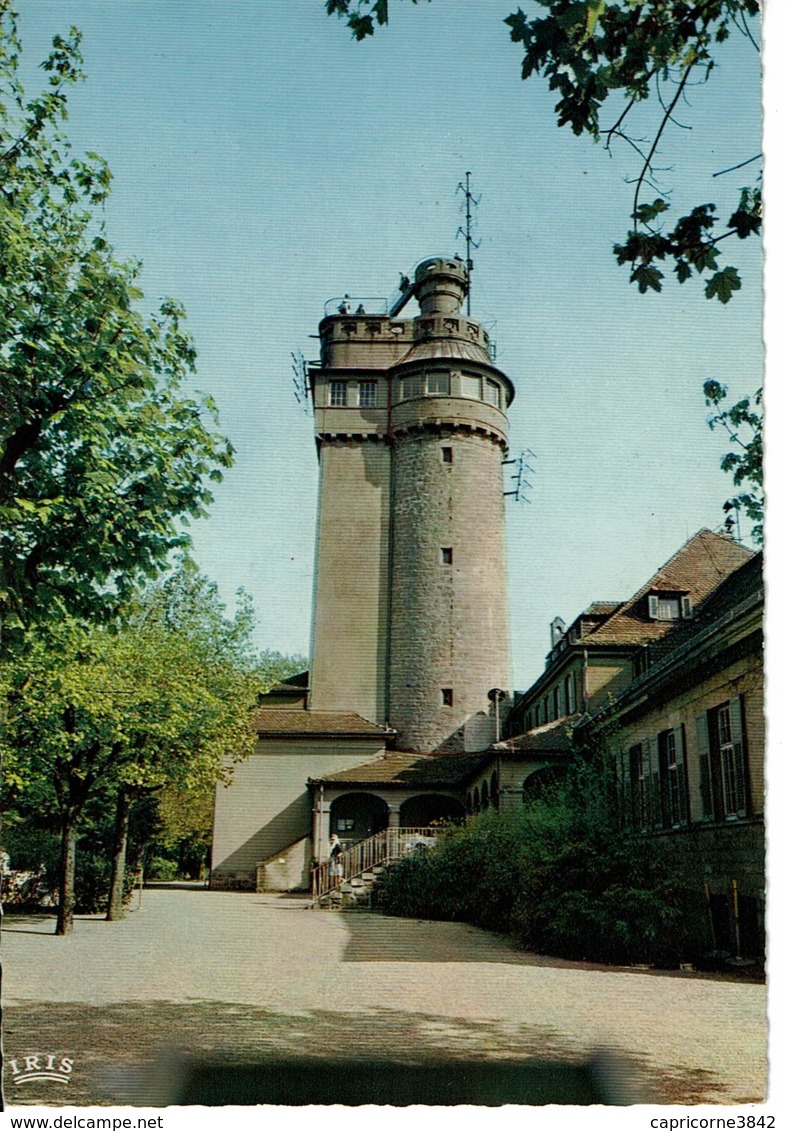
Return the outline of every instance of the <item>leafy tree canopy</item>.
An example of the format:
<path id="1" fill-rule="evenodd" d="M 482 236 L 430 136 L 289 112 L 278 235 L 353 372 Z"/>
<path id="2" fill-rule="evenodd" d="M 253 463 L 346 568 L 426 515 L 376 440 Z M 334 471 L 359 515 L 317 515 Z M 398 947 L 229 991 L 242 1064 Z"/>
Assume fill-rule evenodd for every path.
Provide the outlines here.
<path id="1" fill-rule="evenodd" d="M 730 407 L 722 407 L 728 392 L 727 387 L 714 379 L 704 382 L 704 395 L 706 403 L 713 411 L 708 422 L 711 429 L 723 428 L 733 444 L 732 449 L 723 456 L 720 465 L 723 471 L 731 473 L 735 486 L 743 489 L 725 503 L 725 509 L 743 511 L 752 522 L 750 537 L 757 544 L 763 541 L 764 502 L 763 497 L 763 442 L 762 387 L 751 397 L 745 397 Z"/>
<path id="2" fill-rule="evenodd" d="M 140 265 L 116 260 L 99 215 L 112 179 L 104 161 L 93 153 L 75 157 L 63 132 L 69 87 L 82 78 L 78 31 L 56 38 L 42 67 L 49 77 L 45 91 L 28 98 L 19 77 L 21 45 L 9 0 L 0 0 L 0 481 L 0 624 L 4 629 L 4 651 L 20 639 L 24 628 L 73 616 L 112 618 L 141 575 L 153 575 L 164 567 L 170 550 L 187 542 L 182 523 L 201 514 L 211 499 L 209 486 L 231 462 L 232 447 L 215 432 L 216 409 L 209 396 L 189 395 L 184 387 L 195 366 L 195 348 L 183 328 L 184 312 L 177 302 L 165 300 L 156 316 L 145 318 L 138 311 Z"/>
<path id="3" fill-rule="evenodd" d="M 227 617 L 214 587 L 187 563 L 136 601 L 119 630 L 65 622 L 32 640 L 24 656 L 4 666 L 8 714 L 4 738 L 6 804 L 34 800 L 38 809 L 59 814 L 65 857 L 71 856 L 70 875 L 61 877 L 61 934 L 70 928 L 76 831 L 88 800 L 98 793 L 110 800 L 121 790 L 129 794 L 162 789 L 202 794 L 231 773 L 231 764 L 251 753 L 255 737 L 248 718 L 260 690 L 251 643 L 253 616 L 247 599 L 242 599 L 235 617 Z"/>
<path id="4" fill-rule="evenodd" d="M 727 303 L 742 285 L 737 267 L 720 264 L 725 239 L 745 239 L 761 229 L 761 195 L 759 181 L 745 187 L 723 225 L 714 202 L 700 202 L 679 219 L 670 219 L 668 194 L 659 181 L 658 155 L 666 128 L 677 123 L 676 114 L 691 86 L 706 82 L 715 66 L 715 50 L 734 32 L 741 34 L 759 51 L 750 20 L 760 13 L 757 0 L 540 0 L 536 6 L 546 14 L 534 17 L 520 8 L 506 18 L 512 41 L 523 45 L 522 79 L 543 75 L 556 97 L 555 110 L 559 126 L 568 126 L 577 135 L 586 134 L 609 149 L 618 141 L 634 149 L 639 171 L 632 184 L 631 230 L 613 249 L 619 264 L 628 266 L 631 280 L 641 292 L 662 290 L 667 264 L 681 284 L 694 276 L 703 277 L 705 297 Z M 326 11 L 345 20 L 355 39 L 362 40 L 389 22 L 389 0 L 326 0 Z M 658 123 L 650 139 L 633 132 L 636 107 L 648 99 L 657 99 L 660 110 Z M 757 162 L 761 154 L 748 154 L 733 169 Z"/>

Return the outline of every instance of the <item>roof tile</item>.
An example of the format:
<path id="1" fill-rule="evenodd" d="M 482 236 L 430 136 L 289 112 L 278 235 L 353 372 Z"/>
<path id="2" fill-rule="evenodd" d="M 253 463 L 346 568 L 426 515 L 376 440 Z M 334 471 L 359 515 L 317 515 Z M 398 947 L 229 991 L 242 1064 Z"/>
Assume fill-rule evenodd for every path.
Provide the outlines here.
<path id="1" fill-rule="evenodd" d="M 299 709 L 260 708 L 253 716 L 252 724 L 260 735 L 355 735 L 380 737 L 393 732 L 354 713 L 348 712 L 314 711 Z"/>

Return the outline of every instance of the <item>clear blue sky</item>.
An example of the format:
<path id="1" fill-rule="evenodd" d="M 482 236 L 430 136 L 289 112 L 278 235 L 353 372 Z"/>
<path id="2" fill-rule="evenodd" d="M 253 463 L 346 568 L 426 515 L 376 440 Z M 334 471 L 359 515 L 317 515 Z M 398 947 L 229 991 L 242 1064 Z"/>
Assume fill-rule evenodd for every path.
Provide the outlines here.
<path id="1" fill-rule="evenodd" d="M 515 687 L 524 689 L 540 672 L 554 615 L 569 621 L 594 599 L 625 599 L 699 527 L 718 527 L 732 483 L 717 467 L 726 444 L 708 429 L 700 387 L 708 376 L 727 382 L 738 396 L 758 387 L 762 367 L 760 249 L 755 239 L 731 249 L 746 286 L 727 308 L 705 300 L 699 286 L 670 284 L 663 295 L 638 295 L 612 257 L 611 245 L 626 233 L 635 159 L 619 145 L 610 159 L 601 148 L 556 127 L 551 96 L 541 79 L 520 83 L 520 47 L 511 43 L 502 18 L 518 5 L 507 0 L 439 0 L 415 7 L 394 2 L 390 29 L 359 45 L 317 0 L 199 0 L 175 4 L 140 0 L 37 2 L 22 13 L 27 56 L 41 57 L 52 34 L 72 22 L 82 28 L 89 81 L 72 95 L 69 132 L 77 144 L 107 156 L 116 178 L 106 221 L 119 254 L 142 259 L 146 306 L 168 293 L 184 301 L 200 355 L 198 386 L 213 394 L 238 455 L 208 519 L 194 528 L 196 558 L 229 600 L 239 585 L 254 594 L 261 647 L 308 651 L 317 470 L 310 420 L 299 411 L 292 392 L 289 351 L 318 355 L 314 335 L 327 298 L 345 293 L 387 295 L 419 258 L 458 250 L 459 201 L 454 186 L 471 169 L 480 204 L 473 313 L 494 324 L 499 362 L 519 389 L 511 414 L 513 452 L 527 447 L 537 454 L 530 505 L 510 505 L 508 528 Z M 759 58 L 742 39 L 726 44 L 707 86 L 694 89 L 680 119 L 692 129 L 671 131 L 663 147 L 663 186 L 673 189 L 674 208 L 719 199 L 723 217 L 756 166 L 713 180 L 711 175 L 759 151 Z"/>

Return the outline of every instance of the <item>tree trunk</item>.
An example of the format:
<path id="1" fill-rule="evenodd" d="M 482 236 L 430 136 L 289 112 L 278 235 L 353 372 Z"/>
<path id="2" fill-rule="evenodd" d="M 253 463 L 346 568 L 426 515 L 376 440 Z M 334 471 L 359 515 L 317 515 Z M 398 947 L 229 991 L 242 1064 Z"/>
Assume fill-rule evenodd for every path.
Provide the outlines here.
<path id="1" fill-rule="evenodd" d="M 61 829 L 61 853 L 59 883 L 59 902 L 55 935 L 63 936 L 72 932 L 75 896 L 76 838 L 77 840 L 76 820 L 70 812 L 63 815 Z"/>
<path id="2" fill-rule="evenodd" d="M 113 845 L 112 865 L 108 908 L 106 916 L 107 921 L 115 921 L 124 918 L 124 888 L 130 805 L 130 795 L 126 789 L 122 788 L 118 791 L 116 810 Z"/>

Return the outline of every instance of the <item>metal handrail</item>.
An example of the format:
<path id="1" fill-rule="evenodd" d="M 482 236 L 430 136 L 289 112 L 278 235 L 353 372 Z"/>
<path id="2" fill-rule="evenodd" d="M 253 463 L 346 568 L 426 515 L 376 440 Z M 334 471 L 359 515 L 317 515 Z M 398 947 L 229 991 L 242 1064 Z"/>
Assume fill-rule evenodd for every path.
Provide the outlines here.
<path id="1" fill-rule="evenodd" d="M 433 828 L 419 827 L 402 827 L 387 829 L 355 844 L 350 848 L 325 862 L 314 866 L 312 872 L 312 894 L 315 902 L 321 899 L 363 873 L 422 848 L 430 847 L 436 843 L 437 836 Z M 341 875 L 335 875 L 335 865 L 341 865 Z"/>

